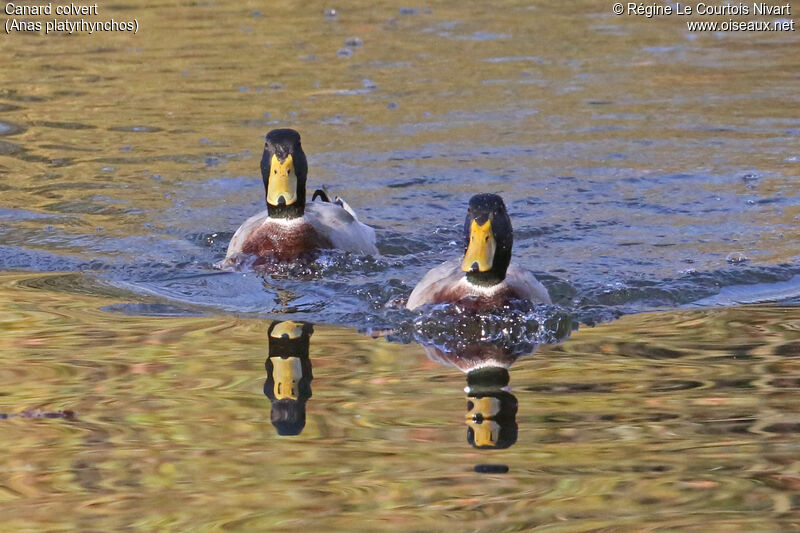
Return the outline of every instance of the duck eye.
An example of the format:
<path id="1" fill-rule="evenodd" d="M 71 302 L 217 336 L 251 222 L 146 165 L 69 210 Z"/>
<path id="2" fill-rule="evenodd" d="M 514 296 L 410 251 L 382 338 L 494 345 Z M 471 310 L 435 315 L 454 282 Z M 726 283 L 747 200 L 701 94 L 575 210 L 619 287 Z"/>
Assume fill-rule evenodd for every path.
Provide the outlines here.
<path id="1" fill-rule="evenodd" d="M 277 169 L 273 169 L 273 174 L 277 174 Z"/>

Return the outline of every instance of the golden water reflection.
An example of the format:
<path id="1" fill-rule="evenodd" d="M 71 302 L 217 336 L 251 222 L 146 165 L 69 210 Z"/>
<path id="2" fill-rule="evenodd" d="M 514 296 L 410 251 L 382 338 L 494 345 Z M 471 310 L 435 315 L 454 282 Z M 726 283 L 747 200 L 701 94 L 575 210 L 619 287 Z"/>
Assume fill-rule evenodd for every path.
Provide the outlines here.
<path id="1" fill-rule="evenodd" d="M 265 389 L 264 353 L 271 322 L 230 316 L 133 316 L 103 311 L 134 302 L 146 315 L 152 300 L 101 285 L 81 272 L 113 272 L 121 281 L 159 281 L 220 260 L 206 245 L 222 242 L 261 202 L 258 162 L 265 132 L 280 125 L 301 129 L 317 185 L 328 185 L 377 226 L 384 243 L 409 260 L 373 284 L 403 293 L 445 252 L 465 198 L 490 189 L 515 202 L 516 256 L 538 270 L 599 290 L 619 279 L 672 279 L 685 267 L 712 272 L 734 251 L 767 265 L 796 260 L 800 240 L 786 237 L 797 224 L 797 33 L 688 34 L 676 18 L 617 17 L 599 2 L 433 2 L 410 13 L 387 1 L 349 2 L 336 21 L 323 18 L 326 6 L 232 1 L 178 3 L 131 0 L 107 8 L 107 15 L 141 18 L 140 35 L 4 36 L 0 98 L 0 243 L 4 268 L 72 273 L 65 275 L 0 273 L 0 422 L 5 444 L 0 466 L 0 529 L 11 531 L 242 531 L 306 529 L 317 531 L 444 531 L 456 524 L 478 531 L 791 531 L 800 524 L 800 363 L 800 310 L 762 307 L 639 315 L 579 331 L 559 346 L 546 346 L 513 364 L 516 438 L 490 432 L 477 440 L 514 445 L 472 447 L 464 443 L 467 422 L 503 412 L 503 401 L 492 395 L 464 399 L 464 375 L 431 361 L 420 347 L 364 338 L 348 329 L 316 324 L 307 356 L 278 369 Z M 233 312 L 271 304 L 271 293 L 252 301 L 223 285 L 195 301 Z M 340 281 L 336 292 L 295 295 L 334 301 L 348 290 Z M 208 280 L 190 278 L 177 286 L 194 296 Z M 352 36 L 362 41 L 348 58 L 336 54 Z"/>
<path id="2" fill-rule="evenodd" d="M 306 402 L 311 397 L 312 365 L 309 355 L 309 342 L 314 329 L 311 324 L 289 321 L 275 321 L 268 328 L 269 355 L 265 363 L 267 378 L 264 385 L 264 393 L 269 399 L 272 405 L 270 419 L 279 435 L 299 435 L 305 426 L 306 414 Z"/>
<path id="3" fill-rule="evenodd" d="M 519 357 L 533 353 L 537 346 L 524 342 L 514 343 L 490 342 L 474 339 L 456 339 L 450 346 L 436 345 L 423 345 L 426 354 L 430 360 L 446 366 L 456 367 L 466 374 L 466 386 L 464 390 L 467 395 L 465 421 L 467 428 L 467 442 L 476 449 L 504 449 L 510 447 L 517 441 L 518 429 L 516 418 L 518 407 L 517 397 L 511 392 L 509 368 Z M 478 465 L 475 470 L 487 471 L 487 465 Z"/>
<path id="4" fill-rule="evenodd" d="M 585 531 L 613 527 L 625 530 L 660 529 L 792 530 L 799 520 L 800 480 L 798 473 L 800 314 L 797 309 L 760 307 L 631 316 L 614 323 L 579 330 L 560 346 L 540 346 L 534 356 L 520 357 L 511 368 L 517 430 L 514 445 L 474 448 L 465 443 L 466 414 L 485 407 L 494 412 L 497 396 L 476 396 L 465 406 L 464 375 L 429 359 L 421 347 L 370 339 L 344 329 L 315 324 L 308 346 L 309 361 L 313 361 L 313 400 L 306 405 L 305 425 L 297 436 L 282 436 L 266 421 L 264 357 L 271 321 L 217 317 L 149 317 L 114 314 L 98 310 L 114 301 L 34 289 L 28 273 L 0 276 L 0 379 L 4 385 L 0 413 L 72 411 L 73 418 L 13 417 L 0 420 L 6 441 L 0 495 L 5 525 L 9 530 L 235 530 L 309 528 L 333 531 L 386 530 L 443 530 L 459 519 L 477 530 Z M 280 394 L 303 396 L 300 380 L 280 378 Z M 269 359 L 280 356 L 270 342 Z"/>

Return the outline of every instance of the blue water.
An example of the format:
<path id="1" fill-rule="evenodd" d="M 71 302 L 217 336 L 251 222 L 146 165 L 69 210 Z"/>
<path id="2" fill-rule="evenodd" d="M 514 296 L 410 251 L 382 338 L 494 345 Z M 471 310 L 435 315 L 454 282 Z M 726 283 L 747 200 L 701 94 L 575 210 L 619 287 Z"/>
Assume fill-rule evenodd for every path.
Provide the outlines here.
<path id="1" fill-rule="evenodd" d="M 134 48 L 115 46 L 86 50 L 79 42 L 62 42 L 71 61 L 57 65 L 31 42 L 19 40 L 0 103 L 0 269 L 66 273 L 47 282 L 56 288 L 124 298 L 131 304 L 112 307 L 117 312 L 284 316 L 369 330 L 407 331 L 417 316 L 402 309 L 405 298 L 427 270 L 462 253 L 461 227 L 470 196 L 490 191 L 504 196 L 515 227 L 514 260 L 534 271 L 548 288 L 555 304 L 547 316 L 568 316 L 574 324 L 593 324 L 629 313 L 793 298 L 799 246 L 793 237 L 800 206 L 796 183 L 800 123 L 795 114 L 797 94 L 781 73 L 793 71 L 796 35 L 743 36 L 686 34 L 679 23 L 617 18 L 586 2 L 577 18 L 573 8 L 511 5 L 504 13 L 444 5 L 399 10 L 377 6 L 348 13 L 295 13 L 305 38 L 282 33 L 269 36 L 251 30 L 266 23 L 266 14 L 230 13 L 224 40 L 197 21 L 184 20 L 171 31 L 194 51 L 142 39 Z M 309 188 L 324 186 L 347 200 L 364 222 L 376 228 L 381 258 L 355 257 L 331 252 L 312 265 L 293 265 L 270 277 L 214 270 L 238 224 L 264 207 L 258 167 L 265 133 L 276 126 L 299 129 L 310 161 Z M 115 65 L 171 65 L 132 77 L 107 66 L 110 58 Z M 552 39 L 532 40 L 550 30 Z M 342 45 L 352 53 L 338 57 Z"/>
<path id="2" fill-rule="evenodd" d="M 229 239 L 240 221 L 262 208 L 262 184 L 258 175 L 174 183 L 169 189 L 169 208 L 160 212 L 90 190 L 81 201 L 51 203 L 45 212 L 5 208 L 0 213 L 2 220 L 0 269 L 79 273 L 79 283 L 98 294 L 122 295 L 133 303 L 112 308 L 123 313 L 148 314 L 168 306 L 172 313 L 234 314 L 270 317 L 289 314 L 303 320 L 346 325 L 360 330 L 408 328 L 417 315 L 401 308 L 411 289 L 430 267 L 464 253 L 461 232 L 466 201 L 473 192 L 492 190 L 504 193 L 515 228 L 514 259 L 535 271 L 554 299 L 553 315 L 566 314 L 576 323 L 592 324 L 628 313 L 679 308 L 688 305 L 719 305 L 791 298 L 799 293 L 788 281 L 800 272 L 796 265 L 759 263 L 754 245 L 762 233 L 784 229 L 754 216 L 761 212 L 798 204 L 798 197 L 787 193 L 765 196 L 749 186 L 762 178 L 736 176 L 680 175 L 628 177 L 597 175 L 589 169 L 579 176 L 509 178 L 525 173 L 520 161 L 536 157 L 517 146 L 507 146 L 474 156 L 485 162 L 497 158 L 515 159 L 515 167 L 496 172 L 475 167 L 469 182 L 460 181 L 461 172 L 428 166 L 426 156 L 452 161 L 455 167 L 470 151 L 425 150 L 409 153 L 311 155 L 312 165 L 322 160 L 351 184 L 342 194 L 353 191 L 355 183 L 367 183 L 354 205 L 363 221 L 376 227 L 381 257 L 371 258 L 330 251 L 311 264 L 293 264 L 272 275 L 218 271 L 213 265 L 223 258 Z M 137 234 L 122 235 L 84 226 L 81 216 L 99 213 L 132 220 Z M 367 181 L 365 167 L 379 162 L 393 171 L 374 172 Z M 68 273 L 61 289 L 74 290 L 76 277 Z M 335 160 L 361 161 L 365 165 L 345 168 Z M 144 186 L 163 188 L 163 180 L 149 179 Z M 727 248 L 705 251 L 703 244 L 710 241 L 715 248 L 730 242 Z M 733 289 L 748 298 L 723 299 Z M 738 249 L 756 258 L 728 257 Z M 681 228 L 671 226 L 680 218 Z"/>
<path id="3" fill-rule="evenodd" d="M 130 0 L 100 5 L 100 19 L 139 19 L 139 34 L 3 35 L 0 100 L 0 291 L 3 398 L 0 415 L 7 442 L 0 493 L 4 531 L 261 531 L 444 531 L 457 524 L 477 531 L 595 531 L 605 530 L 786 531 L 797 527 L 800 292 L 800 242 L 798 32 L 688 32 L 683 16 L 615 16 L 609 3 L 499 0 L 491 3 L 436 0 L 405 6 L 379 0 L 333 5 L 223 0 L 181 3 Z M 259 166 L 265 133 L 278 126 L 299 129 L 310 164 L 308 185 L 342 196 L 377 233 L 380 258 L 326 252 L 315 263 L 287 265 L 265 276 L 214 269 L 238 225 L 265 206 Z M 514 223 L 514 260 L 534 271 L 552 294 L 554 305 L 473 315 L 457 309 L 404 310 L 403 303 L 425 271 L 464 252 L 461 231 L 468 199 L 484 191 L 503 195 Z M 300 435 L 279 435 L 272 414 L 283 412 L 268 390 L 272 319 L 314 322 L 305 352 L 279 353 L 303 358 L 305 427 Z M 503 449 L 475 449 L 475 426 L 494 416 Z M 463 375 L 474 366 L 499 363 L 513 368 Z M 794 307 L 740 305 L 768 301 Z"/>

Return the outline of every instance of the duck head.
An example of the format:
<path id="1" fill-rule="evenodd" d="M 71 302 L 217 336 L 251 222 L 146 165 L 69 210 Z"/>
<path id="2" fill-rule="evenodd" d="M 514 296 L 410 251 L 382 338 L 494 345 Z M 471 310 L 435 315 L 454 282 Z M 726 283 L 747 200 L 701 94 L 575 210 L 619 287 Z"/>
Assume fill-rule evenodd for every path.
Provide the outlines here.
<path id="1" fill-rule="evenodd" d="M 448 342 L 435 346 L 424 346 L 426 354 L 432 361 L 457 367 L 467 374 L 467 403 L 464 423 L 467 427 L 467 442 L 476 449 L 503 449 L 512 446 L 517 440 L 518 426 L 516 420 L 518 405 L 517 398 L 511 393 L 508 368 L 521 356 L 532 353 L 537 347 L 526 341 L 503 343 L 472 340 L 462 338 L 463 343 L 448 346 Z M 489 468 L 484 472 L 491 473 L 496 465 L 479 465 L 480 468 Z"/>
<path id="2" fill-rule="evenodd" d="M 298 132 L 292 129 L 276 129 L 269 132 L 266 136 L 266 141 L 261 163 L 261 171 L 266 193 L 266 198 L 269 217 L 290 219 L 300 217 L 304 214 L 307 171 L 308 169 L 306 157 L 302 149 L 300 136 Z"/>
<path id="3" fill-rule="evenodd" d="M 507 213 L 505 205 L 501 197 L 494 194 L 481 194 L 471 197 L 464 227 L 465 239 L 465 254 L 461 269 L 466 273 L 467 280 L 475 285 L 488 287 L 503 282 L 510 262 L 513 243 L 513 233 L 510 219 Z"/>
<path id="4" fill-rule="evenodd" d="M 509 374 L 506 368 L 500 367 L 486 367 L 474 370 L 467 375 L 467 412 L 465 416 L 465 420 L 467 427 L 467 442 L 475 448 L 484 449 L 503 449 L 512 446 L 517 440 L 518 427 L 516 421 L 516 416 L 518 405 L 516 397 L 508 391 Z"/>
<path id="5" fill-rule="evenodd" d="M 265 363 L 267 379 L 264 385 L 264 393 L 272 403 L 270 418 L 279 435 L 299 435 L 305 426 L 306 413 L 305 409 L 306 401 L 311 397 L 312 365 L 308 354 L 309 348 L 309 339 L 314 330 L 311 324 L 290 321 L 272 322 L 268 330 L 269 346 L 269 355 Z"/>

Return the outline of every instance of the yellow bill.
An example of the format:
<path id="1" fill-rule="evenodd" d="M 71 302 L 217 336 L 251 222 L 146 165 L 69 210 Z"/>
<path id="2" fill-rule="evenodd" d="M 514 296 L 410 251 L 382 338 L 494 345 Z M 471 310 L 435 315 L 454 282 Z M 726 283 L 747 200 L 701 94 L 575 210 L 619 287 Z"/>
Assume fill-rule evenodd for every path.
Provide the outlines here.
<path id="1" fill-rule="evenodd" d="M 281 205 L 281 197 L 283 200 L 283 205 L 293 205 L 297 200 L 297 177 L 294 166 L 292 155 L 288 155 L 284 161 L 280 162 L 275 154 L 271 158 L 269 182 L 267 197 L 267 202 L 271 205 L 276 206 Z"/>
<path id="2" fill-rule="evenodd" d="M 473 430 L 475 446 L 483 447 L 492 447 L 496 445 L 499 439 L 500 425 L 491 418 L 495 416 L 501 411 L 501 403 L 499 399 L 495 397 L 488 396 L 479 398 L 470 398 L 471 407 L 465 415 L 467 425 Z"/>
<path id="3" fill-rule="evenodd" d="M 487 419 L 495 416 L 501 411 L 501 403 L 498 398 L 490 396 L 478 398 L 471 398 L 472 408 L 466 413 L 465 417 L 469 419 L 476 419 L 480 414 L 480 418 Z"/>
<path id="4" fill-rule="evenodd" d="M 472 220 L 470 228 L 470 237 L 469 242 L 462 265 L 462 270 L 468 272 L 473 271 L 473 267 L 477 262 L 478 272 L 485 272 L 491 269 L 496 249 L 496 242 L 492 233 L 491 221 L 487 220 L 483 225 L 478 225 L 477 220 Z"/>
<path id="5" fill-rule="evenodd" d="M 275 398 L 279 400 L 287 398 L 297 400 L 298 398 L 298 384 L 302 378 L 302 369 L 301 360 L 296 357 L 290 357 L 285 359 L 278 357 L 272 357 L 274 385 L 274 392 Z"/>
<path id="6" fill-rule="evenodd" d="M 496 446 L 499 439 L 500 425 L 496 422 L 492 420 L 485 420 L 481 422 L 469 421 L 467 423 L 473 431 L 475 445 L 479 447 L 492 447 Z"/>
<path id="7" fill-rule="evenodd" d="M 270 334 L 271 338 L 280 338 L 284 337 L 290 339 L 296 339 L 302 336 L 303 324 L 292 321 L 284 321 L 275 325 Z"/>

